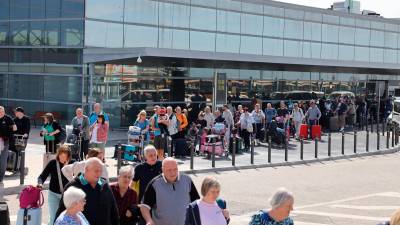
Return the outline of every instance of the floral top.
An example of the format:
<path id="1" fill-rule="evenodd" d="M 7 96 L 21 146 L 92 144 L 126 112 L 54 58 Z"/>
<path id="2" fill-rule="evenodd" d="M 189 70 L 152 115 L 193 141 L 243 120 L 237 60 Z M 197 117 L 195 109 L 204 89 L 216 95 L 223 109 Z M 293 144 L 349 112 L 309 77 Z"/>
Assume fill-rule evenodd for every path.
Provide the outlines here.
<path id="1" fill-rule="evenodd" d="M 76 218 L 69 215 L 65 213 L 67 211 L 63 211 L 65 212 L 62 212 L 55 222 L 54 225 L 90 225 L 89 223 L 85 217 L 82 212 L 77 213 L 77 217 L 78 217 L 80 221 L 77 221 Z"/>
<path id="2" fill-rule="evenodd" d="M 250 225 L 294 225 L 294 223 L 292 219 L 290 218 L 289 217 L 284 220 L 280 222 L 275 221 L 272 217 L 269 216 L 268 212 L 262 211 L 260 211 L 253 215 L 249 224 Z"/>

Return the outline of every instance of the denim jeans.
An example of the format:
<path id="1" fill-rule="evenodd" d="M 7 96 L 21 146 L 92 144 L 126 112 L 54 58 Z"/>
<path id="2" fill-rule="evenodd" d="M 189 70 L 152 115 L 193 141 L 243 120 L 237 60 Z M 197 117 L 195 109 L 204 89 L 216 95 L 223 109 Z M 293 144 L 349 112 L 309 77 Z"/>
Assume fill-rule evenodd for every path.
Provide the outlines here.
<path id="1" fill-rule="evenodd" d="M 49 215 L 49 220 L 48 225 L 53 225 L 55 220 L 55 216 L 58 209 L 61 198 L 61 194 L 58 194 L 53 192 L 49 190 L 48 193 L 48 197 Z"/>
<path id="2" fill-rule="evenodd" d="M 0 182 L 3 182 L 3 178 L 4 178 L 7 166 L 7 162 L 9 146 L 9 142 L 8 141 L 4 141 L 4 149 L 1 151 L 0 156 Z"/>

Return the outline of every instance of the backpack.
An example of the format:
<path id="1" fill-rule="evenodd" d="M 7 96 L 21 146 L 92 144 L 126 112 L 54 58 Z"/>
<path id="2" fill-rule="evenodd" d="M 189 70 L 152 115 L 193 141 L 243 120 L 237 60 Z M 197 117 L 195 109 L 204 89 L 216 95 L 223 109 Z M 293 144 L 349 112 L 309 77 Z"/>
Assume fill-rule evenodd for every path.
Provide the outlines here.
<path id="1" fill-rule="evenodd" d="M 64 143 L 66 139 L 66 130 L 60 126 L 59 128 L 60 132 L 56 135 L 56 140 L 60 143 Z"/>
<path id="2" fill-rule="evenodd" d="M 21 191 L 19 199 L 20 203 L 20 208 L 25 209 L 36 208 L 40 208 L 44 203 L 44 197 L 42 192 L 41 189 L 38 188 L 31 185 L 26 187 Z"/>

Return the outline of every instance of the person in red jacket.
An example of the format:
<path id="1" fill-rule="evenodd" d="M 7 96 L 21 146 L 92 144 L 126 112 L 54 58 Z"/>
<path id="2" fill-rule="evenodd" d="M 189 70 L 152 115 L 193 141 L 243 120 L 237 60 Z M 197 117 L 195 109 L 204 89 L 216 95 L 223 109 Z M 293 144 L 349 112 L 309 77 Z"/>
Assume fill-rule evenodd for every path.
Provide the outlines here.
<path id="1" fill-rule="evenodd" d="M 91 148 L 98 148 L 103 152 L 101 153 L 105 154 L 105 146 L 107 139 L 108 135 L 108 131 L 109 127 L 108 128 L 108 123 L 106 123 L 104 115 L 100 114 L 101 115 L 98 115 L 97 123 L 96 123 L 90 128 L 91 132 L 90 145 Z"/>

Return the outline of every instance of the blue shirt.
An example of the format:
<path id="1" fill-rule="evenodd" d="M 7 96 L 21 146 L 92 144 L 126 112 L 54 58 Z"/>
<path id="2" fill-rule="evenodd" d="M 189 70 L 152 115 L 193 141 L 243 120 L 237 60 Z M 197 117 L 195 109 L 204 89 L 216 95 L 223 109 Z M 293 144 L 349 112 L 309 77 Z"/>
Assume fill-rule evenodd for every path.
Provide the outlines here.
<path id="1" fill-rule="evenodd" d="M 138 120 L 135 121 L 134 126 L 138 126 L 137 127 L 141 128 L 141 131 L 145 130 L 148 125 L 150 125 L 149 121 L 147 119 L 143 122 L 142 122 Z M 146 133 L 146 141 L 149 141 L 150 137 L 149 132 L 148 130 Z"/>
<path id="2" fill-rule="evenodd" d="M 265 109 L 265 112 L 266 120 L 268 123 L 271 122 L 273 117 L 276 116 L 277 112 L 275 108 L 267 109 L 269 108 Z"/>
<path id="3" fill-rule="evenodd" d="M 54 224 L 55 225 L 90 225 L 86 218 L 85 217 L 82 212 L 77 213 L 77 218 L 78 216 L 79 221 L 75 220 L 77 219 L 67 214 L 66 215 L 66 211 L 63 211 L 56 220 Z"/>
<path id="4" fill-rule="evenodd" d="M 159 128 L 158 120 L 159 116 L 158 118 L 158 115 L 154 115 L 153 117 L 154 121 L 154 126 L 155 128 Z M 161 134 L 161 130 L 159 129 L 158 130 L 154 130 L 154 136 L 160 136 Z"/>
<path id="5" fill-rule="evenodd" d="M 99 114 L 97 114 L 94 112 L 92 112 L 89 117 L 90 126 L 91 126 L 96 123 Z M 99 113 L 105 116 L 104 117 L 105 121 L 109 122 L 109 118 L 107 114 L 103 112 Z"/>
<path id="6" fill-rule="evenodd" d="M 250 225 L 294 225 L 294 223 L 292 219 L 290 218 L 289 217 L 284 220 L 280 222 L 275 221 L 272 217 L 269 216 L 268 212 L 262 211 L 260 211 L 253 215 L 249 224 Z"/>

